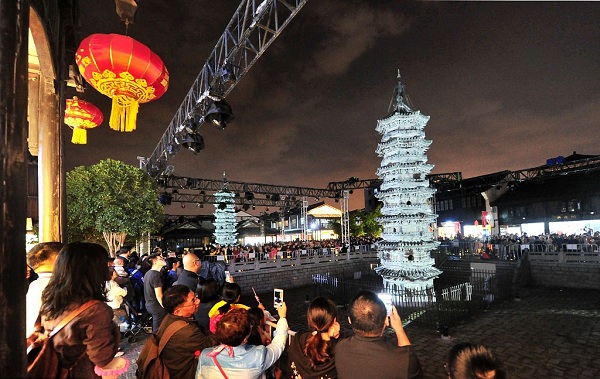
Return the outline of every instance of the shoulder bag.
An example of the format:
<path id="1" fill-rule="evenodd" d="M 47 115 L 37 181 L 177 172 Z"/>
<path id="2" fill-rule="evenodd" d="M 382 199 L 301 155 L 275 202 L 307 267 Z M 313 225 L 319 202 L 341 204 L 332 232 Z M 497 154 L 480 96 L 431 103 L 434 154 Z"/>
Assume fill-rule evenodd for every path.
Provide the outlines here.
<path id="1" fill-rule="evenodd" d="M 97 300 L 90 300 L 79 307 L 68 315 L 56 325 L 50 333 L 43 333 L 27 348 L 27 358 L 28 362 L 27 369 L 27 378 L 66 378 L 68 374 L 69 370 L 60 366 L 59 360 L 51 339 L 55 335 L 63 328 L 67 325 L 78 315 L 99 301 Z M 36 327 L 41 326 L 41 315 L 36 322 Z"/>

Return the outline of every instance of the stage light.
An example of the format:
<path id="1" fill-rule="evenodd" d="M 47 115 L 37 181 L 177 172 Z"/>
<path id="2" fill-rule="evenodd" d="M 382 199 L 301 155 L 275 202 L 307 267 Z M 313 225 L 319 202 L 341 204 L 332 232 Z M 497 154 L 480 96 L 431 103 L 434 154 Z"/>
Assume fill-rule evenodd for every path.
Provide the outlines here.
<path id="1" fill-rule="evenodd" d="M 175 155 L 180 150 L 180 146 L 176 143 L 174 144 L 169 144 L 166 149 L 168 155 Z"/>
<path id="2" fill-rule="evenodd" d="M 180 127 L 178 131 L 185 131 L 189 134 L 194 134 L 197 130 L 197 125 L 194 119 L 192 118 L 187 118 Z"/>
<path id="3" fill-rule="evenodd" d="M 204 115 L 204 120 L 212 124 L 221 129 L 224 129 L 228 123 L 230 123 L 234 118 L 231 106 L 223 100 L 217 100 L 212 103 L 208 109 L 205 116 Z"/>
<path id="4" fill-rule="evenodd" d="M 245 192 L 245 198 L 248 200 L 252 200 L 254 198 L 254 194 L 251 192 Z"/>
<path id="5" fill-rule="evenodd" d="M 205 144 L 204 140 L 202 136 L 198 134 L 187 134 L 181 142 L 181 145 L 185 148 L 186 148 L 190 150 L 195 154 L 199 154 L 198 153 L 205 148 Z"/>
<path id="6" fill-rule="evenodd" d="M 226 63 L 221 69 L 221 79 L 222 77 L 224 83 L 228 83 L 236 80 L 236 77 L 234 71 L 234 67 L 231 63 Z"/>

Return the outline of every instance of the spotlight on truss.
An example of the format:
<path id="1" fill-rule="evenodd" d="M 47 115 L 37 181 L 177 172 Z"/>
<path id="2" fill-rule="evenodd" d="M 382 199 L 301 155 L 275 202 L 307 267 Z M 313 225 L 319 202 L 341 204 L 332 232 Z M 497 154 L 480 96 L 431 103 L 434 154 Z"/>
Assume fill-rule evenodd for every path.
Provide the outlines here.
<path id="1" fill-rule="evenodd" d="M 217 100 L 212 103 L 208 109 L 205 116 L 204 115 L 204 120 L 212 124 L 221 129 L 224 129 L 234 118 L 231 106 L 223 100 Z"/>

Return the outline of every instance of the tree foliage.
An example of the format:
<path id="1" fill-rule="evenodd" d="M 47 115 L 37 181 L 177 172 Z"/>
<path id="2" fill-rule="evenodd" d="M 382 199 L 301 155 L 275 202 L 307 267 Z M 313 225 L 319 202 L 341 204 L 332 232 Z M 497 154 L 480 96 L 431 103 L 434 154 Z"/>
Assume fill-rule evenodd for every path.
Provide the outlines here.
<path id="1" fill-rule="evenodd" d="M 79 166 L 68 172 L 66 176 L 68 235 L 70 241 L 80 240 L 95 241 L 105 240 L 112 255 L 124 243 L 126 236 L 138 238 L 144 234 L 154 232 L 159 229 L 164 219 L 163 208 L 158 201 L 157 194 L 157 183 L 143 171 L 135 167 L 116 160 L 106 159 L 93 166 Z"/>
<path id="2" fill-rule="evenodd" d="M 382 232 L 382 225 L 376 220 L 382 216 L 381 209 L 382 205 L 380 204 L 376 209 L 370 212 L 364 212 L 363 210 L 361 223 L 364 234 L 371 237 L 380 237 Z"/>
<path id="3" fill-rule="evenodd" d="M 370 212 L 364 210 L 356 210 L 349 213 L 349 220 L 350 234 L 356 237 L 366 236 L 379 238 L 382 231 L 382 226 L 377 220 L 381 215 L 381 204 L 376 209 Z"/>
<path id="4" fill-rule="evenodd" d="M 366 236 L 379 238 L 382 231 L 382 226 L 377 220 L 377 218 L 381 217 L 381 204 L 376 209 L 370 212 L 366 212 L 365 210 L 356 210 L 349 212 L 349 227 L 350 235 L 357 237 Z M 335 233 L 341 236 L 341 223 L 337 220 L 330 223 Z"/>

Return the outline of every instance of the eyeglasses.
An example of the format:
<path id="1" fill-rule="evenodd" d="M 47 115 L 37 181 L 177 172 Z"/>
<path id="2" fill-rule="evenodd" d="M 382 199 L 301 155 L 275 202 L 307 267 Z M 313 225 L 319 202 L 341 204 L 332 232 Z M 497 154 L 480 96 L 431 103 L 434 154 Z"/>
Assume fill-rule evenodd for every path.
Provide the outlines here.
<path id="1" fill-rule="evenodd" d="M 200 300 L 197 295 L 195 295 L 191 303 L 180 306 L 181 307 L 194 306 L 200 302 Z"/>

